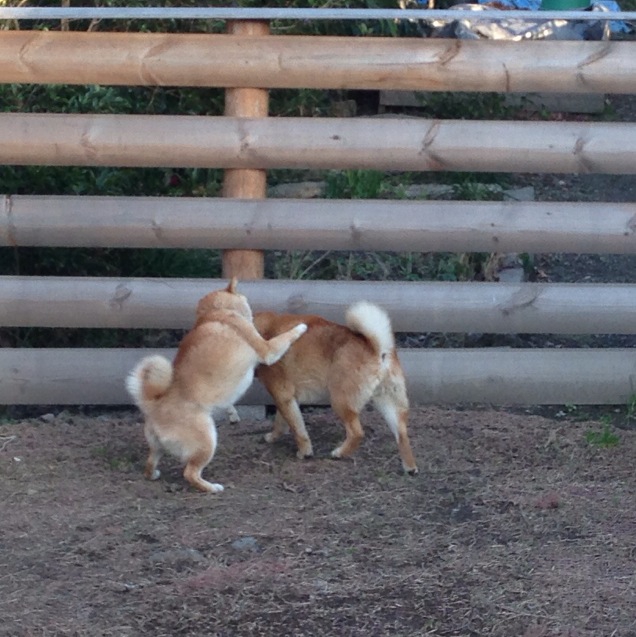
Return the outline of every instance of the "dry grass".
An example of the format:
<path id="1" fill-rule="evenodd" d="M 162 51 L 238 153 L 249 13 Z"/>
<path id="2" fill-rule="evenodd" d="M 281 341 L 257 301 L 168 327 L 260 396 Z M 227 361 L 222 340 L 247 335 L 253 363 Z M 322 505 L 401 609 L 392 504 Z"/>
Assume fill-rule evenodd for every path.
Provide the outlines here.
<path id="1" fill-rule="evenodd" d="M 50 422 L 31 420 L 0 427 L 0 546 L 0 634 L 13 636 L 254 635 L 406 635 L 562 637 L 629 636 L 636 634 L 634 576 L 636 481 L 633 471 L 635 432 L 621 431 L 621 444 L 608 450 L 588 446 L 584 432 L 599 423 L 562 422 L 492 410 L 461 411 L 434 408 L 413 410 L 412 437 L 422 472 L 416 479 L 401 475 L 394 443 L 376 414 L 365 413 L 367 439 L 354 461 L 333 461 L 325 457 L 343 434 L 328 412 L 316 411 L 307 418 L 319 459 L 296 461 L 291 440 L 271 447 L 262 442 L 263 422 L 220 426 L 221 449 L 207 472 L 228 487 L 219 497 L 189 492 L 177 465 L 165 464 L 162 479 L 151 484 L 140 475 L 145 447 L 136 414 L 124 413 L 92 418 L 63 413 Z"/>

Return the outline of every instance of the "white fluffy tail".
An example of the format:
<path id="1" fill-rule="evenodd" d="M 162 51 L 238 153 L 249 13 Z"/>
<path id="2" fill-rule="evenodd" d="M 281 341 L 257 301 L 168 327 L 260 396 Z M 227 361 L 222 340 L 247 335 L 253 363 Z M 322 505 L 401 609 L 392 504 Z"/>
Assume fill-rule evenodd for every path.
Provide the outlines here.
<path id="1" fill-rule="evenodd" d="M 394 336 L 389 316 L 383 309 L 376 305 L 365 301 L 361 301 L 349 307 L 346 313 L 346 324 L 352 330 L 361 334 L 368 339 L 378 354 L 379 357 L 388 361 L 387 355 L 391 353 L 395 347 L 395 343 Z"/>
<path id="2" fill-rule="evenodd" d="M 159 355 L 152 355 L 141 360 L 130 373 L 126 379 L 126 388 L 137 406 L 143 411 L 147 403 L 155 400 L 163 396 L 171 384 L 173 375 L 173 368 L 171 362 L 164 357 Z"/>

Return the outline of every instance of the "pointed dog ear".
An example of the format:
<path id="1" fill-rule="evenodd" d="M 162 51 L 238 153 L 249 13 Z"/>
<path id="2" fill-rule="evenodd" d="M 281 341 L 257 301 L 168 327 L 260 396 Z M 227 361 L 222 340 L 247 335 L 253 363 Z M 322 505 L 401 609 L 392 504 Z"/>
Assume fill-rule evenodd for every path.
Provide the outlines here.
<path id="1" fill-rule="evenodd" d="M 232 277 L 226 289 L 228 292 L 233 294 L 236 293 L 236 288 L 238 284 L 238 280 L 236 276 Z"/>

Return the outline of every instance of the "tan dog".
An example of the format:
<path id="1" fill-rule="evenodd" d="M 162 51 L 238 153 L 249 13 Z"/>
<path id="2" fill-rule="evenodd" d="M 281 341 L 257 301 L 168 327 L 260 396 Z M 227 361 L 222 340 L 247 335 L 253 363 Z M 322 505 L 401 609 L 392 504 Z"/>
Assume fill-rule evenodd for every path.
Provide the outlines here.
<path id="1" fill-rule="evenodd" d="M 407 424 L 409 408 L 404 376 L 396 351 L 394 337 L 389 318 L 384 310 L 368 302 L 359 302 L 348 309 L 346 316 L 346 327 L 312 315 L 298 315 L 261 312 L 255 314 L 254 324 L 264 338 L 272 338 L 302 323 L 308 326 L 307 334 L 292 346 L 280 361 L 270 367 L 258 366 L 256 376 L 265 386 L 274 399 L 277 409 L 272 432 L 265 437 L 269 443 L 276 440 L 291 427 L 297 443 L 299 458 L 313 455 L 312 445 L 298 404 L 316 402 L 329 398 L 333 408 L 344 424 L 347 438 L 330 454 L 336 458 L 350 456 L 359 446 L 363 437 L 363 432 L 359 417 L 361 411 L 371 399 L 382 414 L 396 439 L 404 470 L 413 475 L 418 472 L 407 432 Z"/>
<path id="2" fill-rule="evenodd" d="M 184 478 L 200 491 L 217 492 L 222 491 L 222 485 L 208 482 L 201 477 L 201 473 L 213 457 L 217 443 L 217 432 L 211 412 L 214 407 L 228 407 L 241 397 L 252 382 L 255 368 L 258 363 L 269 365 L 275 363 L 306 330 L 306 325 L 299 322 L 270 340 L 263 339 L 253 326 L 251 310 L 246 297 L 236 292 L 236 279 L 232 279 L 227 288 L 210 293 L 198 302 L 195 327 L 182 339 L 173 364 L 160 355 L 149 356 L 140 361 L 127 378 L 126 383 L 128 391 L 145 416 L 144 432 L 150 448 L 145 468 L 146 478 L 153 480 L 159 477 L 158 463 L 165 450 L 185 462 Z"/>

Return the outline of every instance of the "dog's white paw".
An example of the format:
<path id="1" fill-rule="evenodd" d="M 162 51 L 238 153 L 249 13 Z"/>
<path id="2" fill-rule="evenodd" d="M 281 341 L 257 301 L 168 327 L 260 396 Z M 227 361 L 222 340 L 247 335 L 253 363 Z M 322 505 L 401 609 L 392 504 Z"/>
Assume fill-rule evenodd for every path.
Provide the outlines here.
<path id="1" fill-rule="evenodd" d="M 276 438 L 273 433 L 274 432 L 269 432 L 264 435 L 264 439 L 267 443 L 271 443 L 275 442 Z"/>
<path id="2" fill-rule="evenodd" d="M 148 476 L 148 479 L 154 481 L 158 479 L 161 475 L 161 474 L 160 470 L 156 469 Z"/>
<path id="3" fill-rule="evenodd" d="M 221 493 L 224 489 L 223 485 L 217 483 L 213 483 L 203 480 L 193 485 L 198 489 L 210 493 Z"/>
<path id="4" fill-rule="evenodd" d="M 331 452 L 331 457 L 335 459 L 339 459 L 343 457 L 342 455 L 342 451 L 341 447 L 338 447 Z"/>
<path id="5" fill-rule="evenodd" d="M 308 327 L 305 323 L 301 323 L 299 324 L 293 328 L 294 333 L 299 337 L 307 331 Z"/>
<path id="6" fill-rule="evenodd" d="M 237 411 L 234 406 L 232 406 L 227 409 L 227 414 L 229 422 L 233 424 L 240 422 L 240 417 Z"/>

